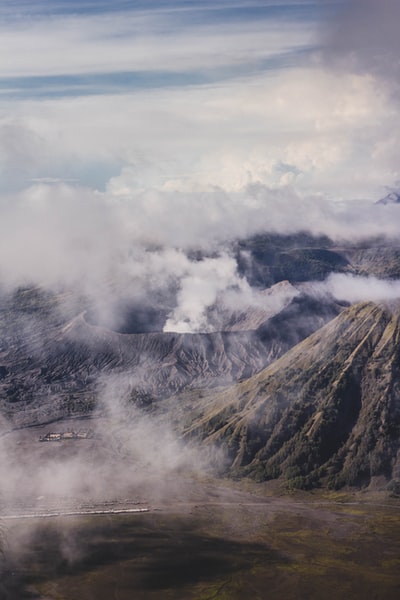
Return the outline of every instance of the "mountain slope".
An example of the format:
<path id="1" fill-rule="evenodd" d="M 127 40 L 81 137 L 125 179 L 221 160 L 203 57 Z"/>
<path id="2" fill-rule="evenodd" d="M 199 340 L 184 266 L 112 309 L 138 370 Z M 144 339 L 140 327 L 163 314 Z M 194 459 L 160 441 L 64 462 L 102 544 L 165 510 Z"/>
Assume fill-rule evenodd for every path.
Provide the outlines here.
<path id="1" fill-rule="evenodd" d="M 197 414 L 185 431 L 186 437 L 198 437 L 223 447 L 226 453 L 230 472 L 250 475 L 258 479 L 266 479 L 284 476 L 295 486 L 306 487 L 322 484 L 337 487 L 344 485 L 384 485 L 400 478 L 400 310 L 393 311 L 367 302 L 352 307 L 292 349 L 263 371 L 249 379 L 221 392 L 213 398 L 208 395 L 190 400 Z"/>
<path id="2" fill-rule="evenodd" d="M 232 383 L 252 375 L 262 369 L 336 315 L 339 309 L 334 303 L 317 302 L 305 296 L 296 297 L 285 309 L 254 330 L 218 332 L 206 334 L 186 334 L 157 332 L 124 334 L 88 323 L 84 311 L 73 316 L 58 310 L 57 298 L 45 295 L 37 290 L 27 290 L 12 299 L 0 315 L 0 412 L 16 425 L 22 426 L 75 414 L 88 414 L 93 410 L 105 379 L 118 376 L 120 388 L 132 392 L 132 401 L 160 400 L 189 386 L 203 388 Z"/>

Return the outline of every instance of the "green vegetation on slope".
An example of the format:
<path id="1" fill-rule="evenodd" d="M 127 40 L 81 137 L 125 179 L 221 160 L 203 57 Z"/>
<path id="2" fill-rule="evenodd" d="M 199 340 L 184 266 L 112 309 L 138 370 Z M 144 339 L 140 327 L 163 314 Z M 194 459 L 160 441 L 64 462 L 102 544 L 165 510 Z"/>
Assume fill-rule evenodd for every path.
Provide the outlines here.
<path id="1" fill-rule="evenodd" d="M 400 417 L 400 389 L 398 384 L 400 363 L 400 312 L 394 313 L 370 303 L 363 303 L 349 308 L 324 327 L 289 351 L 280 359 L 252 378 L 220 392 L 213 397 L 191 400 L 195 417 L 184 433 L 188 437 L 197 437 L 222 447 L 227 455 L 230 474 L 248 475 L 259 480 L 286 477 L 289 486 L 307 488 L 322 485 L 341 487 L 345 485 L 364 486 L 373 482 L 380 487 L 399 479 Z"/>

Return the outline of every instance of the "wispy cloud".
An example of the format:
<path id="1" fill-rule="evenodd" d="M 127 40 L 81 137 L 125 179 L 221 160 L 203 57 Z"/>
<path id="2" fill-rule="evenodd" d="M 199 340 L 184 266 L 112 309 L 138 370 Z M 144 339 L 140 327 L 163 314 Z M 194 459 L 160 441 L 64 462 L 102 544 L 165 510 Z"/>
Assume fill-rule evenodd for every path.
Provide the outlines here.
<path id="1" fill-rule="evenodd" d="M 341 50 L 332 37 L 350 8 L 356 46 L 363 20 L 355 17 L 361 10 L 361 2 L 203 2 L 172 2 L 138 3 L 122 2 L 4 2 L 0 8 L 0 46 L 0 170 L 2 190 L 22 189 L 31 179 L 77 179 L 83 185 L 106 191 L 116 197 L 132 198 L 149 189 L 173 193 L 207 192 L 216 187 L 228 194 L 242 192 L 250 185 L 287 189 L 290 202 L 292 188 L 302 196 L 318 193 L 328 197 L 379 199 L 387 185 L 396 187 L 400 178 L 397 155 L 400 136 L 398 105 L 390 88 L 380 84 L 375 68 L 356 68 L 351 60 L 337 60 Z M 362 15 L 370 23 L 374 9 L 369 0 Z M 357 52 L 366 56 L 361 43 Z"/>
<path id="2" fill-rule="evenodd" d="M 187 73 L 202 71 L 221 69 L 223 75 L 225 69 L 262 66 L 263 62 L 290 50 L 303 48 L 311 43 L 310 24 L 296 22 L 296 11 L 292 16 L 285 6 L 264 8 L 264 14 L 260 14 L 260 6 L 251 5 L 240 9 L 240 19 L 231 17 L 239 10 L 238 5 L 218 8 L 225 14 L 217 20 L 215 8 L 201 7 L 197 2 L 187 17 L 187 5 L 177 5 L 167 9 L 113 11 L 107 14 L 99 14 L 39 15 L 30 22 L 24 19 L 5 23 L 1 29 L 0 48 L 0 78 L 91 75 L 96 74 L 159 72 Z M 22 80 L 16 79 L 17 84 Z"/>

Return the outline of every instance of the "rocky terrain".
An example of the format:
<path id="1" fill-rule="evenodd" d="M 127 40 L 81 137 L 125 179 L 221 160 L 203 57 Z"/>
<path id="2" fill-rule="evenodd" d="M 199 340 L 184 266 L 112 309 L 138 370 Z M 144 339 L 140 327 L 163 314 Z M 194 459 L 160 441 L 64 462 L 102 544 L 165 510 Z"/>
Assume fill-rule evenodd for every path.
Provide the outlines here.
<path id="1" fill-rule="evenodd" d="M 229 472 L 236 474 L 249 474 L 261 480 L 274 478 L 284 475 L 292 486 L 308 488 L 322 484 L 335 487 L 346 485 L 363 486 L 373 484 L 381 486 L 400 481 L 400 391 L 399 384 L 400 352 L 400 310 L 381 307 L 371 303 L 364 303 L 350 307 L 332 321 L 289 351 L 270 366 L 247 380 L 213 395 L 207 394 L 192 395 L 191 402 L 192 419 L 186 430 L 187 437 L 197 436 L 224 447 L 229 461 Z"/>
<path id="2" fill-rule="evenodd" d="M 206 387 L 227 384 L 250 376 L 259 371 L 338 313 L 340 307 L 334 302 L 323 302 L 301 295 L 287 301 L 287 305 L 275 315 L 267 317 L 267 313 L 259 310 L 253 312 L 244 319 L 241 312 L 234 324 L 225 331 L 203 334 L 186 334 L 157 332 L 143 333 L 121 333 L 87 322 L 85 310 L 72 317 L 60 311 L 62 298 L 31 289 L 22 290 L 8 299 L 2 314 L 2 350 L 0 356 L 0 382 L 2 414 L 16 426 L 36 424 L 67 416 L 91 413 L 95 407 L 101 381 L 110 376 L 117 376 L 124 381 L 133 401 L 145 407 L 186 387 Z M 229 313 L 227 320 L 232 323 L 233 314 Z"/>
<path id="3" fill-rule="evenodd" d="M 128 402 L 149 414 L 166 415 L 182 437 L 224 449 L 227 472 L 234 475 L 247 475 L 259 480 L 283 478 L 293 487 L 375 486 L 397 490 L 400 485 L 399 310 L 397 304 L 362 303 L 351 306 L 319 291 L 312 282 L 322 282 L 332 273 L 395 278 L 400 272 L 400 245 L 379 240 L 339 247 L 326 238 L 314 238 L 304 234 L 293 236 L 262 235 L 233 245 L 239 271 L 257 293 L 257 304 L 235 307 L 216 304 L 208 308 L 209 331 L 205 333 L 162 332 L 167 312 L 158 305 L 127 309 L 116 327 L 100 322 L 90 301 L 67 290 L 51 292 L 34 286 L 2 294 L 0 317 L 0 406 L 4 429 L 36 425 L 72 416 L 85 416 L 99 410 L 99 399 L 106 381 L 117 379 Z"/>

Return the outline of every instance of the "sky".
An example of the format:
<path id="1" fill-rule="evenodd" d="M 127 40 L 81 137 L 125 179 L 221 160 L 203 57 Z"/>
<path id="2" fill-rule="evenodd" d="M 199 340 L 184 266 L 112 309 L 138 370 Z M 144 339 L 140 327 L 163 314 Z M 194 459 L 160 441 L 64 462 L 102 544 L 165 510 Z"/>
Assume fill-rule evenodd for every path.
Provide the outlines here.
<path id="1" fill-rule="evenodd" d="M 211 298 L 224 286 L 242 285 L 224 243 L 265 231 L 288 233 L 301 230 L 349 239 L 385 234 L 399 236 L 399 206 L 377 206 L 373 203 L 400 186 L 398 151 L 400 139 L 399 96 L 400 76 L 400 40 L 396 30 L 400 12 L 398 0 L 160 0 L 152 2 L 85 0 L 0 0 L 0 284 L 15 285 L 30 281 L 51 285 L 80 283 L 86 289 L 117 278 L 146 293 L 179 280 L 182 289 L 191 280 L 195 291 L 199 280 L 215 281 Z M 188 249 L 207 248 L 209 259 L 201 266 L 189 258 Z"/>
<path id="2" fill-rule="evenodd" d="M 391 0 L 0 0 L 0 291 L 33 284 L 53 289 L 72 289 L 87 295 L 105 324 L 115 317 L 120 305 L 159 305 L 161 299 L 174 297 L 163 330 L 183 332 L 209 331 L 208 309 L 218 303 L 229 307 L 265 306 L 267 296 L 258 294 L 239 274 L 229 242 L 263 232 L 328 234 L 333 240 L 352 240 L 379 235 L 400 238 L 400 204 L 374 204 L 392 190 L 400 190 L 399 148 L 400 144 L 400 1 Z M 317 289 L 349 301 L 400 297 L 400 283 L 335 274 Z M 159 467 L 159 431 L 153 434 L 140 422 L 141 437 L 130 434 Z M 166 463 L 179 468 L 182 455 L 169 442 Z M 42 469 L 37 478 L 60 482 Z M 77 469 L 77 483 L 86 479 L 86 470 Z M 204 250 L 202 261 L 193 250 Z M 277 303 L 279 292 L 269 301 Z"/>
<path id="3" fill-rule="evenodd" d="M 392 66 L 397 60 L 398 43 L 391 34 L 399 11 L 394 0 L 303 1 L 297 0 L 156 1 L 152 2 L 116 1 L 1 0 L 0 7 L 0 190 L 14 191 L 35 183 L 50 183 L 59 180 L 121 195 L 149 188 L 192 191 L 217 186 L 232 192 L 257 182 L 274 188 L 291 185 L 303 192 L 321 193 L 331 197 L 379 198 L 387 186 L 396 186 L 400 179 L 395 150 L 399 140 L 398 98 L 393 93 L 399 74 Z"/>

